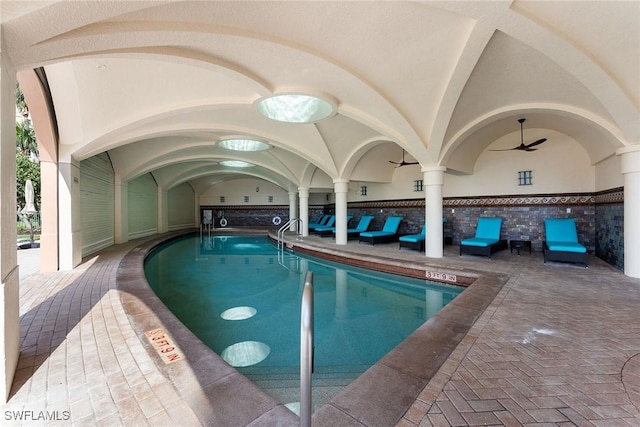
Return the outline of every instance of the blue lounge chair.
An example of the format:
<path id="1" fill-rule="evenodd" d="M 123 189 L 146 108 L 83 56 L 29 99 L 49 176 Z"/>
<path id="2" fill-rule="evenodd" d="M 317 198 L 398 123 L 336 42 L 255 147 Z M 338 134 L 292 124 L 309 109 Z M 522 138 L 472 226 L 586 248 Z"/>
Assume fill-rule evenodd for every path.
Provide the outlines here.
<path id="1" fill-rule="evenodd" d="M 465 254 L 486 256 L 490 258 L 493 253 L 507 248 L 507 240 L 500 239 L 502 218 L 498 218 L 480 217 L 477 222 L 475 237 L 462 240 L 460 244 L 460 255 Z"/>
<path id="2" fill-rule="evenodd" d="M 365 215 L 360 218 L 359 222 L 355 228 L 347 228 L 347 239 L 352 238 L 358 237 L 360 233 L 367 231 L 374 217 L 369 215 Z"/>
<path id="3" fill-rule="evenodd" d="M 545 240 L 543 246 L 543 250 L 544 264 L 548 261 L 570 262 L 582 264 L 588 268 L 588 255 L 586 247 L 578 242 L 577 231 L 575 219 L 571 218 L 565 218 L 563 219 L 545 219 Z"/>
<path id="4" fill-rule="evenodd" d="M 310 231 L 316 228 L 317 227 L 326 225 L 326 224 L 331 217 L 331 215 L 326 214 L 328 215 L 322 215 L 319 220 L 317 218 L 315 222 L 311 222 L 308 224 L 308 228 Z"/>
<path id="5" fill-rule="evenodd" d="M 402 221 L 403 217 L 397 216 L 389 216 L 386 220 L 382 230 L 378 231 L 367 231 L 359 233 L 359 242 L 366 242 L 374 245 L 375 243 L 388 242 L 397 240 L 398 236 L 397 232 L 401 221 Z"/>
<path id="6" fill-rule="evenodd" d="M 331 225 L 316 227 L 313 231 L 318 234 L 322 237 L 330 236 L 335 233 L 336 228 L 332 223 Z M 349 221 L 350 221 L 353 216 L 348 214 L 347 219 L 347 225 Z M 335 223 L 335 216 L 333 222 Z"/>
<path id="7" fill-rule="evenodd" d="M 333 227 L 335 222 L 335 215 L 331 215 L 328 220 L 325 224 L 312 227 L 311 224 L 308 228 L 310 232 L 311 231 L 315 232 L 318 228 Z"/>
<path id="8" fill-rule="evenodd" d="M 426 235 L 426 225 L 425 223 L 420 234 L 407 235 L 399 237 L 399 249 L 402 249 L 404 247 L 412 249 L 420 250 L 424 250 Z"/>

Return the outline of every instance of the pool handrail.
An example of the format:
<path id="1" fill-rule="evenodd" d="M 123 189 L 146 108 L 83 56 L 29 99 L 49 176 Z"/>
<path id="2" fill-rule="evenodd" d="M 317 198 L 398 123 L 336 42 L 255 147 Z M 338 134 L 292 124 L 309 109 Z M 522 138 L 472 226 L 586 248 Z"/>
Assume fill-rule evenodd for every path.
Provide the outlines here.
<path id="1" fill-rule="evenodd" d="M 293 218 L 288 220 L 285 224 L 278 229 L 277 236 L 277 244 L 278 250 L 284 249 L 284 234 L 286 229 L 291 227 L 294 224 L 299 224 L 298 231 L 299 235 L 302 227 L 302 219 L 298 218 Z"/>
<path id="2" fill-rule="evenodd" d="M 312 405 L 312 383 L 314 342 L 314 318 L 313 285 L 313 272 L 307 270 L 303 291 L 301 306 L 301 313 L 300 342 L 301 342 L 300 353 L 300 427 L 311 427 Z"/>

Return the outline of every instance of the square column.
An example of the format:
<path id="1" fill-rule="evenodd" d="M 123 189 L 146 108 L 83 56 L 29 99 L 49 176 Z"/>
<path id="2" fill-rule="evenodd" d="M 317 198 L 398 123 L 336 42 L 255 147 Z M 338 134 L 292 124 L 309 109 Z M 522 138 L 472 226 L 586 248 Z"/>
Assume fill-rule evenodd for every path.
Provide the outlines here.
<path id="1" fill-rule="evenodd" d="M 82 260 L 81 220 L 80 189 L 80 169 L 78 163 L 71 158 L 69 162 L 60 162 L 58 170 L 59 172 L 58 186 L 59 204 L 59 266 L 60 270 L 71 270 L 76 266 L 80 264 Z"/>
<path id="2" fill-rule="evenodd" d="M 624 179 L 624 274 L 631 277 L 640 278 L 640 217 L 638 213 L 640 209 L 640 144 L 619 149 L 616 154 L 621 155 L 621 169 Z"/>
<path id="3" fill-rule="evenodd" d="M 16 78 L 15 71 L 8 57 L 1 52 L 6 52 L 3 42 L 0 51 L 0 197 L 2 197 L 2 209 L 0 209 L 0 266 L 0 388 L 1 398 L 3 402 L 7 401 L 19 358 L 20 342 L 19 313 L 19 268 L 17 264 L 16 232 L 16 167 L 15 98 Z"/>

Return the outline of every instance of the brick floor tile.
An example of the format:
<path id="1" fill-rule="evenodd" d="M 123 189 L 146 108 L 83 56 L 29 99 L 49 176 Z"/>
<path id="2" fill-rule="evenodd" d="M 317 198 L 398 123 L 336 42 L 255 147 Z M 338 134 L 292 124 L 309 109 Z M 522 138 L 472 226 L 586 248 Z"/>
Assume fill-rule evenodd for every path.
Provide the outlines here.
<path id="1" fill-rule="evenodd" d="M 531 416 L 538 422 L 563 422 L 568 420 L 561 412 L 556 409 L 531 409 L 526 412 Z"/>
<path id="2" fill-rule="evenodd" d="M 504 408 L 497 399 L 488 399 L 486 400 L 469 400 L 468 402 L 472 409 L 477 412 L 498 411 L 503 411 Z"/>
<path id="3" fill-rule="evenodd" d="M 462 413 L 462 415 L 469 426 L 488 425 L 496 425 L 500 424 L 500 421 L 493 412 L 473 412 L 471 413 Z"/>
<path id="4" fill-rule="evenodd" d="M 449 423 L 453 426 L 465 426 L 466 422 L 459 412 L 451 402 L 447 401 L 438 402 L 439 407 Z"/>
<path id="5" fill-rule="evenodd" d="M 431 424 L 435 427 L 449 427 L 453 424 L 450 424 L 446 417 L 442 414 L 430 414 L 429 413 L 428 418 Z M 420 426 L 424 425 L 421 422 Z"/>

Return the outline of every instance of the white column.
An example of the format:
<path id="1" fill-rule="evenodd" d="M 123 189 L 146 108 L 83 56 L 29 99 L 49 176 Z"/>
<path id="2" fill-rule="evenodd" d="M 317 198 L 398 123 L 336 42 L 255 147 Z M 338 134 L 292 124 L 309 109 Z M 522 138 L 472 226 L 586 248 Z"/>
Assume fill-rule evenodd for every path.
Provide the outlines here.
<path id="1" fill-rule="evenodd" d="M 0 50 L 0 197 L 2 197 L 2 207 L 0 213 L 0 270 L 0 382 L 2 403 L 7 401 L 18 361 L 20 345 L 19 314 L 19 269 L 17 264 L 16 235 L 16 163 L 15 150 L 16 144 L 15 121 L 15 98 L 16 76 L 12 65 L 7 55 L 1 53 L 6 51 L 3 40 L 0 40 L 1 45 Z"/>
<path id="2" fill-rule="evenodd" d="M 115 174 L 115 189 L 114 193 L 115 203 L 115 210 L 114 214 L 115 218 L 115 234 L 114 239 L 116 244 L 124 243 L 128 241 L 128 182 L 123 182 L 120 174 Z"/>
<path id="3" fill-rule="evenodd" d="M 289 219 L 299 218 L 298 217 L 297 213 L 298 209 L 297 202 L 297 193 L 293 191 L 288 192 L 289 198 Z M 298 226 L 297 224 L 292 223 L 290 227 L 290 231 L 296 231 L 296 230 Z"/>
<path id="4" fill-rule="evenodd" d="M 157 191 L 158 204 L 157 221 L 157 233 L 164 233 L 168 232 L 169 223 L 168 218 L 168 191 L 158 186 Z"/>
<path id="5" fill-rule="evenodd" d="M 303 224 L 302 229 L 302 237 L 309 235 L 308 223 L 309 224 L 308 208 L 309 196 L 309 189 L 305 187 L 298 187 L 299 201 L 299 210 L 300 212 L 299 217 L 302 221 Z"/>
<path id="6" fill-rule="evenodd" d="M 640 215 L 637 214 L 640 212 L 640 145 L 626 147 L 618 150 L 617 154 L 621 156 L 621 169 L 624 179 L 624 271 L 625 275 L 636 278 L 640 278 Z"/>
<path id="7" fill-rule="evenodd" d="M 335 212 L 336 218 L 335 222 L 336 234 L 335 233 L 336 240 L 336 244 L 341 245 L 347 245 L 347 204 L 348 180 L 334 180 L 335 202 Z"/>
<path id="8" fill-rule="evenodd" d="M 59 258 L 60 270 L 71 270 L 81 263 L 82 257 L 81 222 L 80 213 L 81 208 L 80 201 L 80 170 L 78 162 L 73 159 L 66 161 L 61 161 L 58 168 L 59 176 L 58 180 L 59 214 Z"/>
<path id="9" fill-rule="evenodd" d="M 425 256 L 433 258 L 441 258 L 443 255 L 443 225 L 442 221 L 443 213 L 442 206 L 443 202 L 442 197 L 442 191 L 444 180 L 444 175 L 445 167 L 437 166 L 432 167 L 423 167 L 425 192 L 425 221 L 426 225 Z"/>
<path id="10" fill-rule="evenodd" d="M 40 268 L 41 272 L 53 272 L 59 270 L 59 251 L 58 238 L 59 234 L 58 207 L 58 164 L 54 161 L 45 161 L 41 158 L 40 166 L 41 168 L 41 222 L 40 251 Z"/>

